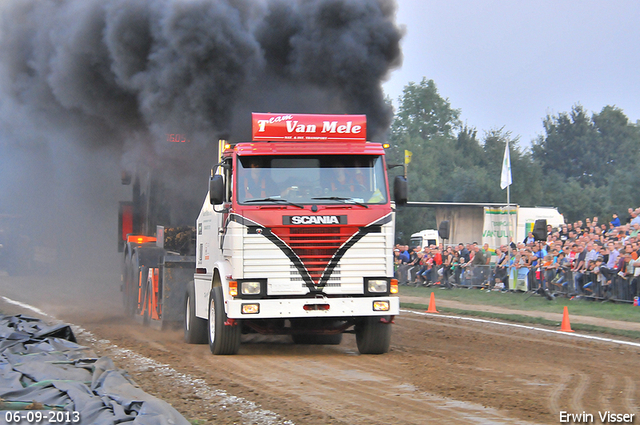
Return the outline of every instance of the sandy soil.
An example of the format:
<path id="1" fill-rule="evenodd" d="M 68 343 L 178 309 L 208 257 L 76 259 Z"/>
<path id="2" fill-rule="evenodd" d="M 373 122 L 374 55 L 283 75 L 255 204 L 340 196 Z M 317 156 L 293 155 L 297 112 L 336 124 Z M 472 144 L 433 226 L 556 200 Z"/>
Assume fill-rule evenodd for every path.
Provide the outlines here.
<path id="1" fill-rule="evenodd" d="M 0 277 L 0 291 L 3 296 L 34 305 L 59 319 L 81 326 L 89 332 L 79 336 L 101 354 L 115 357 L 118 365 L 127 370 L 144 390 L 169 402 L 187 418 L 198 423 L 265 423 L 332 424 L 468 424 L 559 423 L 560 411 L 593 413 L 598 424 L 598 411 L 637 414 L 640 407 L 638 396 L 640 349 L 619 344 L 582 340 L 573 337 L 447 318 L 406 313 L 396 318 L 390 354 L 378 356 L 362 356 L 357 353 L 354 335 L 346 335 L 340 346 L 296 346 L 286 337 L 246 336 L 237 356 L 211 356 L 207 345 L 185 345 L 180 331 L 156 331 L 122 318 L 119 295 L 114 281 L 88 285 L 91 279 L 67 279 L 48 286 L 41 281 Z M 32 313 L 20 307 L 3 302 L 0 311 Z"/>

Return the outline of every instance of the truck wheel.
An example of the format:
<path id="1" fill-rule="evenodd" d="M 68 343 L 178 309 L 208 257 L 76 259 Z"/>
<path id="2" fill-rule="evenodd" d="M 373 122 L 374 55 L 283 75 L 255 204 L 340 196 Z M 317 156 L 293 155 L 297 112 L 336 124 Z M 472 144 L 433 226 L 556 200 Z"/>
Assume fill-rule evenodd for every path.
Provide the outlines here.
<path id="1" fill-rule="evenodd" d="M 142 307 L 143 309 L 143 326 L 149 326 L 153 320 L 151 318 L 152 314 L 151 310 L 152 306 L 152 285 L 149 279 L 143 284 L 144 292 L 144 303 Z"/>
<path id="2" fill-rule="evenodd" d="M 224 301 L 221 287 L 214 287 L 211 291 L 209 305 L 208 328 L 208 334 L 210 350 L 215 355 L 229 355 L 236 354 L 239 350 L 241 334 L 241 326 L 237 323 L 234 325 L 224 325 L 227 320 L 227 316 L 224 310 Z"/>
<path id="3" fill-rule="evenodd" d="M 132 257 L 128 256 L 125 260 L 123 275 L 124 279 L 123 286 L 123 294 L 124 312 L 127 317 L 133 317 L 137 306 L 137 292 L 134 300 L 134 293 L 133 295 L 134 280 L 138 279 L 134 271 L 134 262 Z M 137 285 L 135 285 L 137 290 Z"/>
<path id="4" fill-rule="evenodd" d="M 390 344 L 391 330 L 391 325 L 383 323 L 379 320 L 383 317 L 376 316 L 363 318 L 355 327 L 357 347 L 361 354 L 382 354 L 388 352 Z"/>
<path id="5" fill-rule="evenodd" d="M 322 334 L 293 334 L 292 337 L 294 343 L 297 344 L 320 345 L 339 345 L 342 341 L 343 333 L 339 333 L 335 334 L 330 334 L 326 335 Z"/>
<path id="6" fill-rule="evenodd" d="M 207 342 L 207 321 L 196 316 L 195 313 L 195 292 L 194 283 L 192 280 L 187 286 L 187 291 L 185 299 L 184 333 L 184 341 L 189 344 L 203 344 Z"/>

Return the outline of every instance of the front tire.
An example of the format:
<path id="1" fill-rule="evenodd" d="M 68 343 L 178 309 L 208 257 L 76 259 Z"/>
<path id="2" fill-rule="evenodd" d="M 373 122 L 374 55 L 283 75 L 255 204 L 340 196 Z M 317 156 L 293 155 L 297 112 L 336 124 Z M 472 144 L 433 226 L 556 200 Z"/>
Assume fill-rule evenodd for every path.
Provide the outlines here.
<path id="1" fill-rule="evenodd" d="M 185 300 L 184 332 L 184 341 L 189 344 L 202 344 L 207 343 L 208 339 L 207 334 L 207 320 L 200 318 L 195 315 L 195 290 L 193 280 L 188 285 Z"/>
<path id="2" fill-rule="evenodd" d="M 358 349 L 361 354 L 383 354 L 389 352 L 391 333 L 391 325 L 388 323 L 383 323 L 380 316 L 363 318 L 355 327 L 356 337 L 356 341 Z M 390 318 L 384 317 L 388 320 Z"/>
<path id="3" fill-rule="evenodd" d="M 221 287 L 215 287 L 211 290 L 209 304 L 208 331 L 209 346 L 213 355 L 232 355 L 237 353 L 239 349 L 241 336 L 241 325 L 237 322 L 233 325 L 224 325 L 228 318 L 224 310 L 224 301 Z"/>

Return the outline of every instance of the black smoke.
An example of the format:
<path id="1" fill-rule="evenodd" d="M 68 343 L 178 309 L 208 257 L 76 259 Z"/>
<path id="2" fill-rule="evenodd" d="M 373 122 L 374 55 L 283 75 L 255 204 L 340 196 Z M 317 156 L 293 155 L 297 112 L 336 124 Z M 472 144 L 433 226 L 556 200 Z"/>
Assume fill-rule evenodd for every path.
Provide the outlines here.
<path id="1" fill-rule="evenodd" d="M 227 135 L 234 141 L 250 138 L 250 112 L 351 113 L 368 115 L 369 140 L 383 139 L 392 118 L 391 108 L 385 103 L 381 85 L 393 68 L 400 66 L 402 29 L 395 23 L 396 0 L 17 0 L 0 3 L 0 212 L 23 215 L 38 223 L 53 222 L 76 236 L 92 227 L 98 228 L 101 239 L 115 238 L 115 202 L 124 192 L 118 186 L 121 169 L 136 170 L 143 166 L 161 172 L 175 188 L 173 198 L 192 223 L 206 192 L 206 172 L 214 161 L 218 136 Z M 178 134 L 189 143 L 171 143 L 170 134 Z"/>

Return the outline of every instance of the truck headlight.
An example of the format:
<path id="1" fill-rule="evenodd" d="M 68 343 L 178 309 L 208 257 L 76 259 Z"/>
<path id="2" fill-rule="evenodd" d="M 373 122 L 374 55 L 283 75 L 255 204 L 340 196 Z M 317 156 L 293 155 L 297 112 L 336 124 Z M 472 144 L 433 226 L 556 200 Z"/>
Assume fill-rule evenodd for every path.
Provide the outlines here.
<path id="1" fill-rule="evenodd" d="M 261 285 L 260 282 L 254 281 L 247 281 L 241 283 L 241 294 L 246 295 L 255 295 L 260 294 L 261 289 Z"/>
<path id="2" fill-rule="evenodd" d="M 241 305 L 241 308 L 242 314 L 259 314 L 260 312 L 260 306 L 258 303 L 250 304 L 246 303 Z"/>
<path id="3" fill-rule="evenodd" d="M 368 292 L 373 293 L 383 293 L 387 292 L 388 288 L 388 282 L 387 280 L 375 279 L 371 279 L 367 281 L 367 286 Z"/>
<path id="4" fill-rule="evenodd" d="M 376 311 L 389 311 L 390 309 L 390 305 L 388 301 L 374 301 L 373 304 L 373 310 Z"/>

